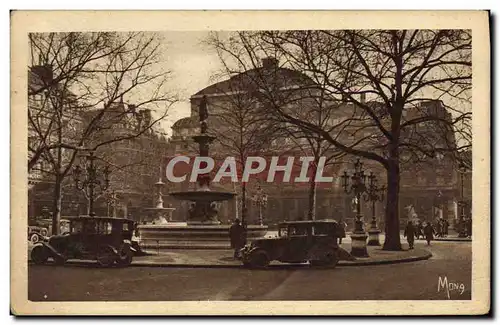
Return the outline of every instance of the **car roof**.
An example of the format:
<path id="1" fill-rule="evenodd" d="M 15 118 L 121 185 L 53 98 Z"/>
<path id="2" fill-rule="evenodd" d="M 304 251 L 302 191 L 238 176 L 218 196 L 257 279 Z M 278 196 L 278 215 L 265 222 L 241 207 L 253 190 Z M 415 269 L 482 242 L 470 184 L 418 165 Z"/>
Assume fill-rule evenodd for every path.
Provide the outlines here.
<path id="1" fill-rule="evenodd" d="M 325 219 L 321 220 L 306 220 L 288 221 L 280 222 L 279 225 L 284 225 L 303 224 L 313 224 L 332 223 L 337 223 L 337 221 L 333 219 Z"/>

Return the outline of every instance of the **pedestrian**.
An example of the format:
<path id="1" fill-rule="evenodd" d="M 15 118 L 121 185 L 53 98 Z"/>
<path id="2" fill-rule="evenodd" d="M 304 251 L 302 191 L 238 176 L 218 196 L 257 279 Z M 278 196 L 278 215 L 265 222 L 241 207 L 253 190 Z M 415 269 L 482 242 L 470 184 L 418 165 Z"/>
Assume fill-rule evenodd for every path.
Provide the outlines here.
<path id="1" fill-rule="evenodd" d="M 416 235 L 417 239 L 420 239 L 420 237 L 424 238 L 423 231 L 423 225 L 421 220 L 419 220 L 417 226 L 417 230 Z"/>
<path id="2" fill-rule="evenodd" d="M 235 219 L 233 224 L 230 228 L 229 230 L 229 234 L 231 246 L 234 250 L 234 258 L 237 259 L 240 257 L 240 251 L 244 246 L 244 238 L 245 230 L 243 226 L 241 224 L 239 219 Z"/>
<path id="3" fill-rule="evenodd" d="M 448 236 L 449 228 L 449 223 L 447 219 L 444 219 L 443 222 L 443 231 L 444 237 L 447 237 Z"/>
<path id="4" fill-rule="evenodd" d="M 412 222 L 410 221 L 409 220 L 404 231 L 404 237 L 406 237 L 409 245 L 409 250 L 414 249 L 415 230 L 415 228 Z"/>
<path id="5" fill-rule="evenodd" d="M 442 237 L 442 224 L 441 219 L 438 219 L 436 223 L 436 233 L 437 237 Z"/>
<path id="6" fill-rule="evenodd" d="M 339 235 L 338 233 L 339 241 L 339 245 L 342 244 L 342 239 L 346 237 L 346 231 L 347 225 L 343 220 L 343 218 L 340 218 L 339 221 L 338 226 L 339 224 Z"/>
<path id="7" fill-rule="evenodd" d="M 466 219 L 465 224 L 466 233 L 467 237 L 472 237 L 472 217 L 471 219 L 470 217 Z"/>
<path id="8" fill-rule="evenodd" d="M 434 239 L 433 234 L 434 236 L 435 232 L 430 222 L 429 223 L 428 221 L 424 227 L 424 232 L 427 243 L 427 245 L 430 245 L 431 240 L 433 240 Z"/>
<path id="9" fill-rule="evenodd" d="M 248 225 L 245 219 L 242 223 L 243 231 L 241 238 L 242 247 L 244 247 L 247 243 L 247 235 Z"/>

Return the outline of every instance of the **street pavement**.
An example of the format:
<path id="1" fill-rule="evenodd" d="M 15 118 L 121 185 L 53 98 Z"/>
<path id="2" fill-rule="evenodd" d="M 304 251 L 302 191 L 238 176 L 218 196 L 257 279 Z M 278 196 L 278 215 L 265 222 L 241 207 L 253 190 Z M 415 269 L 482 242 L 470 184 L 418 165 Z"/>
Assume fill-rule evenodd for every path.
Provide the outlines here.
<path id="1" fill-rule="evenodd" d="M 61 266 L 49 265 L 28 265 L 28 299 L 36 301 L 131 301 L 136 300 L 151 301 L 194 300 L 210 301 L 219 300 L 384 300 L 471 299 L 471 242 L 433 242 L 430 247 L 419 241 L 415 248 L 430 250 L 433 255 L 431 259 L 401 264 L 339 267 L 331 269 L 317 269 L 282 265 L 264 270 L 252 270 L 237 268 L 187 268 L 137 267 L 104 269 L 91 264 L 83 264 Z M 441 284 L 446 280 L 455 289 L 448 292 L 439 283 L 441 278 Z M 460 284 L 463 284 L 463 291 L 459 288 Z"/>

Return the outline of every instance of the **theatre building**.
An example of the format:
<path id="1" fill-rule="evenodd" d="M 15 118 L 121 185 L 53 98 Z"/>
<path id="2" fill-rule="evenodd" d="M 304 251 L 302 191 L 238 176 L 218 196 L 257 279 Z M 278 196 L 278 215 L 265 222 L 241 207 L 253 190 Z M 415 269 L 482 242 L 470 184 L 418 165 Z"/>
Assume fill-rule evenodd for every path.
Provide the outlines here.
<path id="1" fill-rule="evenodd" d="M 447 218 L 452 226 L 460 213 L 459 202 L 465 201 L 465 214 L 469 217 L 471 209 L 471 200 L 470 163 L 465 174 L 463 185 L 457 165 L 449 156 L 441 154 L 423 164 L 401 163 L 401 184 L 399 208 L 401 227 L 410 218 L 417 216 L 423 220 L 433 220 L 439 217 Z M 191 97 L 191 115 L 179 120 L 173 125 L 168 156 L 166 160 L 177 155 L 196 156 L 197 148 L 191 137 L 199 132 L 199 120 L 198 111 L 201 98 L 206 95 L 209 113 L 208 126 L 209 130 L 217 130 L 219 135 L 232 132 L 231 128 L 224 124 L 223 114 L 231 114 L 228 105 L 234 105 L 241 101 L 241 94 L 251 95 L 254 90 L 246 79 L 255 74 L 272 76 L 273 81 L 289 89 L 311 84 L 312 80 L 300 72 L 280 67 L 275 59 L 264 59 L 260 68 L 250 70 L 202 89 Z M 309 184 L 277 181 L 271 183 L 265 182 L 265 177 L 252 177 L 246 186 L 246 195 L 249 223 L 254 223 L 258 221 L 256 204 L 252 199 L 259 185 L 268 197 L 267 205 L 264 209 L 264 219 L 267 224 L 274 224 L 283 220 L 295 220 L 307 218 L 309 202 Z M 317 184 L 316 195 L 316 218 L 335 218 L 344 217 L 351 226 L 354 215 L 352 196 L 345 193 L 340 177 L 345 170 L 352 173 L 354 157 L 344 157 L 324 169 L 324 175 L 333 177 L 333 182 Z M 418 111 L 437 115 L 449 119 L 451 115 L 439 101 L 428 101 L 420 103 Z M 222 204 L 220 208 L 221 221 L 228 222 L 237 214 L 236 206 L 241 206 L 241 202 L 230 201 Z M 220 162 L 227 156 L 235 154 L 217 139 L 211 146 L 210 155 Z M 377 175 L 379 184 L 386 184 L 386 174 L 382 166 L 373 161 L 363 160 L 366 174 L 372 171 Z M 212 187 L 237 192 L 241 201 L 241 183 L 222 181 Z M 167 198 L 168 202 L 177 208 L 173 218 L 181 220 L 187 211 L 188 203 L 175 201 Z M 269 141 L 269 145 L 254 154 L 264 156 L 269 164 L 271 156 L 277 153 L 274 147 L 275 141 Z M 169 184 L 169 191 L 193 189 L 195 184 L 187 182 Z M 297 163 L 304 152 L 291 146 L 280 156 L 294 156 Z M 362 200 L 362 213 L 368 223 L 372 214 L 370 202 Z M 385 202 L 378 202 L 376 206 L 376 216 L 383 222 Z M 348 115 L 353 106 L 347 105 L 341 111 Z M 276 141 L 287 141 L 287 137 L 276 137 Z M 451 141 L 455 141 L 452 133 L 446 136 Z M 263 108 L 258 105 L 254 105 L 256 110 Z M 406 114 L 416 113 L 410 109 Z M 425 132 L 432 132 L 431 128 Z"/>

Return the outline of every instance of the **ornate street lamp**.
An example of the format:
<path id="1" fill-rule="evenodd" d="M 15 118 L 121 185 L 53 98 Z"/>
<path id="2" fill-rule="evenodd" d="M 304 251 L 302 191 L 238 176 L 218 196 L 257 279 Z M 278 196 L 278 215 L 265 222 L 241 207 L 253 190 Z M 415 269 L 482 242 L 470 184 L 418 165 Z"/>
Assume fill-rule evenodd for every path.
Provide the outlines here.
<path id="1" fill-rule="evenodd" d="M 342 180 L 342 184 L 344 191 L 348 194 L 354 194 L 356 206 L 356 216 L 354 232 L 361 233 L 365 233 L 361 214 L 361 196 L 366 190 L 366 176 L 363 169 L 363 164 L 358 157 L 354 165 L 354 172 L 350 177 L 345 170 L 343 176 L 341 176 Z"/>
<path id="2" fill-rule="evenodd" d="M 262 208 L 267 206 L 268 198 L 267 194 L 264 193 L 259 183 L 256 187 L 256 193 L 253 195 L 252 200 L 258 207 L 258 221 L 260 226 L 264 225 L 263 217 Z"/>
<path id="3" fill-rule="evenodd" d="M 108 217 L 112 216 L 113 217 L 115 218 L 116 216 L 116 207 L 118 202 L 118 198 L 115 191 L 113 190 L 109 196 L 108 199 Z M 110 207 L 111 209 L 111 214 L 110 211 Z"/>
<path id="4" fill-rule="evenodd" d="M 462 238 L 467 237 L 466 229 L 465 224 L 465 209 L 466 203 L 464 197 L 464 177 L 467 170 L 466 166 L 462 163 L 460 163 L 458 170 L 460 174 L 461 180 L 461 198 L 459 202 L 459 204 L 461 208 L 461 213 L 459 221 L 459 232 L 458 237 Z"/>
<path id="5" fill-rule="evenodd" d="M 366 240 L 368 236 L 366 235 L 361 214 L 361 195 L 366 192 L 366 176 L 363 169 L 363 164 L 358 157 L 354 165 L 354 171 L 352 175 L 348 175 L 345 170 L 342 179 L 342 185 L 346 194 L 354 194 L 356 209 L 355 224 L 353 233 L 351 234 L 352 242 L 351 254 L 354 256 L 363 257 L 367 257 L 368 253 L 366 247 Z"/>
<path id="6" fill-rule="evenodd" d="M 367 178 L 368 178 L 368 185 L 364 196 L 365 200 L 372 203 L 372 220 L 368 231 L 369 235 L 368 246 L 380 246 L 379 235 L 381 231 L 377 228 L 376 211 L 376 202 L 384 200 L 384 196 L 385 186 L 381 186 L 377 185 L 377 180 L 375 175 L 371 171 L 370 174 Z"/>
<path id="7" fill-rule="evenodd" d="M 73 176 L 75 183 L 75 187 L 79 190 L 84 190 L 88 196 L 89 200 L 89 216 L 95 216 L 94 209 L 94 201 L 96 194 L 103 193 L 109 188 L 109 182 L 110 171 L 108 167 L 100 168 L 94 162 L 96 158 L 93 151 L 90 151 L 88 155 L 85 156 L 85 165 L 83 168 L 79 165 L 76 166 L 73 171 Z"/>

